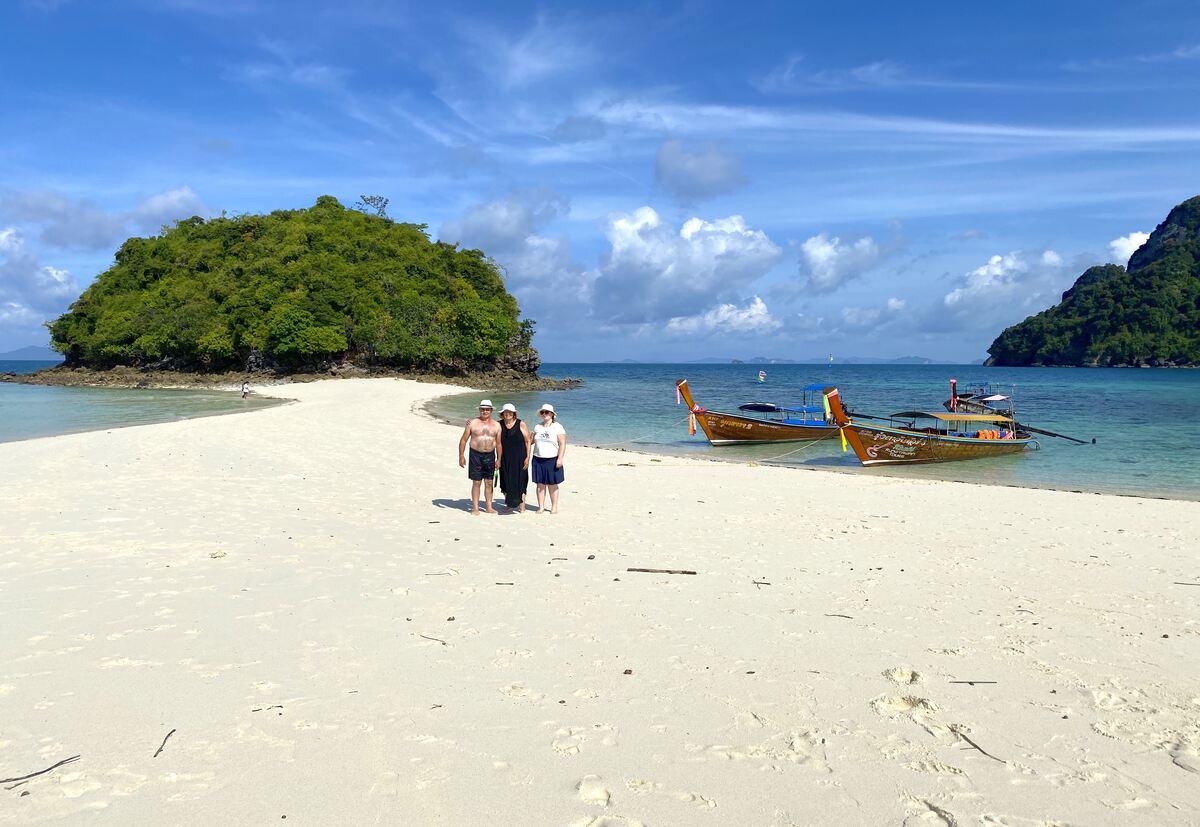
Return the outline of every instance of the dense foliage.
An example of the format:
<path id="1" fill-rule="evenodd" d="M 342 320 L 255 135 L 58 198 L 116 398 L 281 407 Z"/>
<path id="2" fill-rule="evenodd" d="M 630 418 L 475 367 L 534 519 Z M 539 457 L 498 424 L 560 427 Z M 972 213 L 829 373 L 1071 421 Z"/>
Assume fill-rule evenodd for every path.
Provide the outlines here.
<path id="1" fill-rule="evenodd" d="M 989 347 L 989 365 L 1098 365 L 1102 366 L 1165 365 L 1200 365 L 1200 196 L 1178 205 L 1129 261 L 1128 269 L 1114 264 L 1090 268 L 1063 295 L 1061 303 L 1005 330 Z"/>
<path id="2" fill-rule="evenodd" d="M 533 323 L 518 321 L 517 301 L 506 291 L 498 266 L 481 252 L 429 240 L 423 225 L 392 222 L 378 208 L 376 216 L 344 208 L 335 198 L 322 195 L 310 209 L 211 219 L 190 218 L 152 238 L 130 238 L 117 251 L 114 265 L 95 280 L 65 314 L 49 325 L 53 346 L 66 355 L 68 363 L 103 368 L 120 363 L 187 369 L 223 369 L 254 365 L 300 367 L 343 358 L 370 364 L 441 369 L 488 366 L 515 355 L 536 369 L 536 356 L 529 344 Z"/>

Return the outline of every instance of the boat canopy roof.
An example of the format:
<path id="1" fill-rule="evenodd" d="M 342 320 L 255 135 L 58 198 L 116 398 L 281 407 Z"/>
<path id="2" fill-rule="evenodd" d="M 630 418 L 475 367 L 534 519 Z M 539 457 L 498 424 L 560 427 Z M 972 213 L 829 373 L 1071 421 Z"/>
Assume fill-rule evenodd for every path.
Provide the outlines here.
<path id="1" fill-rule="evenodd" d="M 772 403 L 766 403 L 757 402 L 740 405 L 738 410 L 769 413 L 824 413 L 824 408 L 820 406 L 810 406 L 788 407 L 778 406 Z"/>
<path id="2" fill-rule="evenodd" d="M 945 421 L 981 422 L 1000 423 L 1012 423 L 1011 418 L 998 414 L 969 414 L 942 412 L 930 412 L 906 411 L 893 414 L 891 418 L 929 418 Z"/>
<path id="3" fill-rule="evenodd" d="M 983 398 L 978 401 L 987 402 L 1004 401 L 1010 398 L 1007 396 L 998 394 L 994 394 Z"/>
<path id="4" fill-rule="evenodd" d="M 832 385 L 825 383 L 827 384 L 811 384 L 804 387 L 803 390 L 807 392 L 824 391 L 826 388 L 833 387 Z"/>

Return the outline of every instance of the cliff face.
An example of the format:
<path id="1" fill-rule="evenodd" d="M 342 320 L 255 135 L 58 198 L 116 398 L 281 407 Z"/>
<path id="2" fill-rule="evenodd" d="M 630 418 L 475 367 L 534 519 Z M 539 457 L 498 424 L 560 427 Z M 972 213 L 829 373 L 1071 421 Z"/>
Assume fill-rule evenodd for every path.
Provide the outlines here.
<path id="1" fill-rule="evenodd" d="M 418 370 L 458 375 L 496 370 L 533 374 L 541 363 L 532 343 L 533 323 L 520 320 L 517 302 L 506 290 L 499 268 L 484 252 L 431 241 L 422 225 L 403 223 L 345 208 L 332 197 L 322 196 L 311 208 L 213 219 L 188 218 L 154 238 L 130 238 L 117 250 L 114 265 L 95 280 L 63 316 L 49 324 L 53 346 L 66 357 L 68 366 L 103 370 L 120 365 L 149 369 L 187 371 L 268 370 L 285 373 L 324 370 L 332 366 Z"/>
<path id="2" fill-rule="evenodd" d="M 1131 258 L 1127 268 L 1111 264 L 1088 269 L 1063 295 L 1060 303 L 1005 330 L 991 345 L 986 364 L 1002 366 L 1048 365 L 1075 366 L 1200 366 L 1200 195 L 1175 207 Z"/>

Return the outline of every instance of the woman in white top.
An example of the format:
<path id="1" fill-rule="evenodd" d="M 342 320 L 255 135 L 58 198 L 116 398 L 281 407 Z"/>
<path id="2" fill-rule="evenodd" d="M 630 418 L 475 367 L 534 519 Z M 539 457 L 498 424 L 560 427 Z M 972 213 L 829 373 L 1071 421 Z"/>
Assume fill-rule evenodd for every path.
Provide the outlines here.
<path id="1" fill-rule="evenodd" d="M 550 497 L 552 514 L 558 513 L 558 487 L 564 480 L 563 462 L 566 448 L 566 432 L 562 425 L 557 422 L 553 405 L 543 404 L 538 411 L 542 422 L 534 426 L 533 443 L 532 476 L 537 491 L 538 513 L 546 513 L 545 504 L 545 497 L 548 490 Z"/>

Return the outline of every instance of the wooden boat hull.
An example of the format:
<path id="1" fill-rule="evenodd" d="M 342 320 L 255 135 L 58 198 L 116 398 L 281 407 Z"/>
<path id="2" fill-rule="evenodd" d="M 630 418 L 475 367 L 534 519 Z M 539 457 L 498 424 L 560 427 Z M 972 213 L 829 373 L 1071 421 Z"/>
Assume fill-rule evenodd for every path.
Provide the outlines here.
<path id="1" fill-rule="evenodd" d="M 703 411 L 695 414 L 697 423 L 714 446 L 797 441 L 809 441 L 832 438 L 837 435 L 837 426 L 808 426 L 766 421 L 734 414 L 712 411 Z"/>
<path id="2" fill-rule="evenodd" d="M 847 441 L 864 466 L 911 464 L 979 459 L 1021 453 L 1035 441 L 1030 437 L 1007 439 L 984 440 L 972 437 L 956 437 L 928 434 L 919 434 L 900 429 L 849 423 L 844 428 Z"/>
<path id="3" fill-rule="evenodd" d="M 697 424 L 713 446 L 741 445 L 767 443 L 811 441 L 834 438 L 838 432 L 836 425 L 805 425 L 759 419 L 738 414 L 707 410 L 697 405 L 692 396 L 686 380 L 679 380 L 676 386 L 682 398 L 694 416 Z"/>

